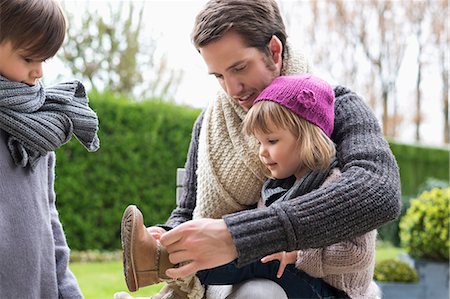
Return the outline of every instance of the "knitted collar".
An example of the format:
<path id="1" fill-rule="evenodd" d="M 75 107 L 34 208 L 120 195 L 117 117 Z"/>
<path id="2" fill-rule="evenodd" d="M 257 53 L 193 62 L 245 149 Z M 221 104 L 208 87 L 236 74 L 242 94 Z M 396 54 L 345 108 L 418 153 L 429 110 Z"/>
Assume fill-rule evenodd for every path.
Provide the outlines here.
<path id="1" fill-rule="evenodd" d="M 32 87 L 22 83 L 10 81 L 0 75 L 0 128 L 9 134 L 7 144 L 15 164 L 22 167 L 29 165 L 33 169 L 39 159 L 69 141 L 73 133 L 88 151 L 96 151 L 99 147 L 99 140 L 97 135 L 98 127 L 98 119 L 96 113 L 89 108 L 87 96 L 83 85 L 78 81 L 63 83 L 44 89 L 40 82 Z"/>
<path id="2" fill-rule="evenodd" d="M 221 92 L 216 100 L 210 103 L 205 113 L 200 133 L 199 142 L 197 177 L 197 201 L 194 213 L 194 218 L 204 217 L 219 218 L 224 215 L 253 207 L 259 201 L 261 188 L 265 178 L 262 170 L 264 166 L 260 163 L 257 153 L 257 145 L 249 143 L 249 140 L 245 138 L 241 132 L 241 125 L 246 113 L 243 109 L 234 99 L 223 92 Z M 286 46 L 286 55 L 281 73 L 284 75 L 308 72 L 308 65 L 303 55 L 293 55 L 291 45 Z"/>
<path id="3" fill-rule="evenodd" d="M 320 187 L 324 182 L 334 168 L 338 167 L 338 161 L 335 157 L 329 165 L 327 169 L 311 171 L 307 172 L 300 180 L 296 181 L 295 176 L 292 176 L 285 179 L 269 179 L 264 184 L 261 193 L 262 200 L 266 206 L 269 206 L 276 201 L 278 202 L 287 200 L 306 194 Z"/>

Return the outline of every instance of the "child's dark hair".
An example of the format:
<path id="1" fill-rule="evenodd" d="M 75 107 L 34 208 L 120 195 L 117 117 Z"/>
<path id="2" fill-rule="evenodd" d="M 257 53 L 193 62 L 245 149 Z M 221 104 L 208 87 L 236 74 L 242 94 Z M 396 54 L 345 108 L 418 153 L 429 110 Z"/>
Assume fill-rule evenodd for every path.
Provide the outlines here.
<path id="1" fill-rule="evenodd" d="M 30 58 L 44 60 L 54 56 L 61 46 L 65 38 L 66 26 L 66 22 L 64 14 L 57 0 L 0 0 L 0 44 L 7 42 L 11 42 L 13 49 L 19 49 L 24 51 Z"/>

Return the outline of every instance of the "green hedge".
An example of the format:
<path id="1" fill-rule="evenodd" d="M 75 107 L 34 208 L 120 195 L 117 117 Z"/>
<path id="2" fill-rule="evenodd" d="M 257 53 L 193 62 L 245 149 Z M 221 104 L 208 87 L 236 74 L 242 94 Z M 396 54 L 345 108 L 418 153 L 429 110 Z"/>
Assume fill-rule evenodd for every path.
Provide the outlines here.
<path id="1" fill-rule="evenodd" d="M 91 105 L 98 114 L 100 121 L 99 135 L 101 143 L 99 151 L 89 154 L 75 139 L 57 151 L 56 183 L 57 205 L 69 244 L 72 249 L 81 250 L 91 249 L 108 250 L 120 248 L 120 221 L 124 210 L 128 204 L 136 204 L 144 213 L 146 226 L 165 222 L 175 204 L 176 168 L 184 166 L 193 124 L 201 110 L 158 101 L 136 102 L 108 94 L 90 94 Z M 400 166 L 403 193 L 407 195 L 414 194 L 425 180 L 430 177 L 448 181 L 449 150 L 404 145 L 391 142 L 391 147 Z M 380 238 L 398 245 L 398 221 L 384 226 L 380 230 Z M 408 206 L 409 196 L 404 196 L 404 203 Z"/>
<path id="2" fill-rule="evenodd" d="M 179 106 L 158 101 L 132 102 L 106 94 L 91 94 L 90 99 L 92 108 L 97 112 L 100 120 L 99 136 L 101 147 L 96 153 L 89 153 L 75 139 L 58 150 L 55 187 L 57 195 L 57 205 L 68 241 L 72 249 L 120 249 L 120 223 L 123 211 L 128 204 L 135 204 L 142 210 L 147 226 L 164 222 L 175 205 L 176 168 L 184 166 L 193 124 L 200 110 Z"/>
<path id="3" fill-rule="evenodd" d="M 440 180 L 448 182 L 449 180 L 450 153 L 449 149 L 441 148 L 429 147 L 391 142 L 390 146 L 394 154 L 399 165 L 402 188 L 402 194 L 409 197 L 416 196 L 419 188 L 431 177 Z"/>
<path id="4" fill-rule="evenodd" d="M 390 223 L 381 226 L 379 230 L 379 238 L 389 242 L 396 246 L 400 246 L 399 229 L 399 223 L 401 219 L 410 205 L 410 199 L 425 191 L 430 190 L 434 187 L 444 187 L 448 186 L 449 180 L 449 161 L 450 153 L 449 149 L 422 146 L 390 142 L 390 146 L 396 158 L 400 171 L 402 194 L 402 210 L 400 218 Z"/>

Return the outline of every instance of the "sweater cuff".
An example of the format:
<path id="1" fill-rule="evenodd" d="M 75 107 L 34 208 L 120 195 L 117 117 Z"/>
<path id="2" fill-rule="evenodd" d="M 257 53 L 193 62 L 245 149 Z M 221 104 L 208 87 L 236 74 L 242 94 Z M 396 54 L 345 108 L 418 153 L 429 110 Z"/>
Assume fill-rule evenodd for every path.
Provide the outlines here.
<path id="1" fill-rule="evenodd" d="M 286 229 L 280 221 L 279 209 L 267 208 L 262 209 L 256 209 L 248 210 L 232 214 L 226 215 L 223 218 L 233 239 L 238 255 L 236 262 L 237 267 L 241 267 L 258 260 L 267 255 L 282 251 L 287 251 L 290 245 L 295 247 L 295 237 L 292 237 L 290 243 L 288 236 L 293 233 L 286 233 Z M 292 232 L 292 227 L 287 229 Z"/>

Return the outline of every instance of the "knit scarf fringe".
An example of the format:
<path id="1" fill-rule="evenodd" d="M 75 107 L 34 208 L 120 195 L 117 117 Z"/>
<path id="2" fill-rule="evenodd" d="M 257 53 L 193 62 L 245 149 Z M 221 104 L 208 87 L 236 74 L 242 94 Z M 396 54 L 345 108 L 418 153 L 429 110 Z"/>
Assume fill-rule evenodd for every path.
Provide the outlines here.
<path id="1" fill-rule="evenodd" d="M 0 75 L 0 128 L 9 134 L 7 144 L 12 157 L 16 165 L 23 167 L 30 166 L 33 170 L 39 159 L 48 153 L 55 150 L 70 140 L 73 134 L 88 151 L 95 151 L 99 148 L 98 129 L 98 118 L 96 114 L 89 106 L 84 86 L 78 81 L 63 83 L 44 89 L 39 82 L 32 87 L 22 83 L 10 81 Z"/>

